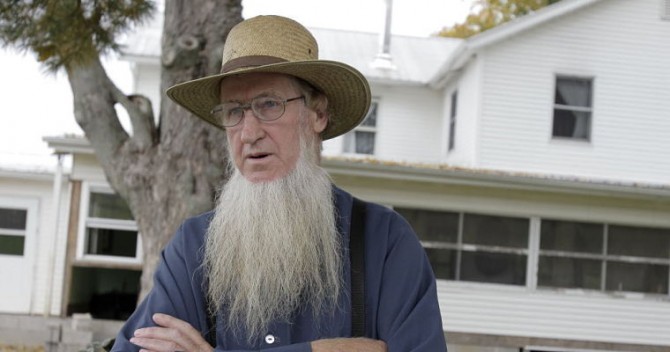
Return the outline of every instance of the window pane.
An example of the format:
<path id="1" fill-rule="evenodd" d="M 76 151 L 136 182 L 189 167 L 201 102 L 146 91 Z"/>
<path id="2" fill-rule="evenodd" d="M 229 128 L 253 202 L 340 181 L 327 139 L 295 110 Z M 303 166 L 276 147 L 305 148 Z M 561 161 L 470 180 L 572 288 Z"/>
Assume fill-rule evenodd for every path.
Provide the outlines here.
<path id="1" fill-rule="evenodd" d="M 131 212 L 124 200 L 119 196 L 115 194 L 99 193 L 90 193 L 89 217 L 129 220 L 134 220 Z"/>
<path id="2" fill-rule="evenodd" d="M 343 135 L 343 152 L 348 153 L 354 153 L 355 151 L 355 142 L 356 144 L 354 133 L 353 131 L 347 133 Z"/>
<path id="3" fill-rule="evenodd" d="M 6 229 L 19 230 L 25 230 L 26 228 L 27 210 L 20 209 L 16 209 L 0 208 L 0 228 Z"/>
<path id="4" fill-rule="evenodd" d="M 425 249 L 436 277 L 437 279 L 451 280 L 455 280 L 456 256 L 456 250 L 441 249 L 429 248 Z"/>
<path id="5" fill-rule="evenodd" d="M 617 226 L 611 225 L 608 231 L 608 255 L 620 255 L 644 257 L 670 259 L 670 229 L 648 228 L 622 226 Z"/>
<path id="6" fill-rule="evenodd" d="M 376 133 L 372 132 L 355 131 L 356 153 L 363 154 L 374 154 L 375 134 Z"/>
<path id="7" fill-rule="evenodd" d="M 526 277 L 526 256 L 522 255 L 481 252 L 462 252 L 461 274 L 459 279 L 466 281 L 519 285 L 525 285 Z"/>
<path id="8" fill-rule="evenodd" d="M 137 232 L 133 231 L 127 231 L 107 229 L 89 228 L 87 230 L 87 254 L 104 255 L 127 257 L 135 257 L 137 248 Z"/>
<path id="9" fill-rule="evenodd" d="M 522 248 L 528 248 L 529 219 L 506 217 L 472 214 L 465 214 L 464 219 L 463 242 L 469 244 Z"/>
<path id="10" fill-rule="evenodd" d="M 663 265 L 617 262 L 607 261 L 607 270 L 606 289 L 610 291 L 621 291 L 651 293 L 668 294 L 668 283 L 669 269 L 668 265 Z"/>
<path id="11" fill-rule="evenodd" d="M 538 275 L 538 286 L 573 288 L 579 288 L 600 290 L 602 265 L 600 261 L 596 260 L 556 257 L 540 256 L 539 260 Z"/>
<path id="12" fill-rule="evenodd" d="M 0 235 L 0 255 L 15 255 L 22 256 L 24 252 L 24 248 L 25 236 Z"/>
<path id="13" fill-rule="evenodd" d="M 589 122 L 591 114 L 590 112 L 584 112 L 574 111 L 556 108 L 554 112 L 553 126 L 552 135 L 556 137 L 566 137 L 580 139 L 589 139 L 590 133 L 590 124 Z"/>
<path id="14" fill-rule="evenodd" d="M 541 235 L 540 248 L 544 250 L 551 250 L 573 252 L 602 254 L 603 250 L 603 234 L 604 232 L 603 225 L 599 224 L 588 223 L 567 221 L 547 220 L 541 220 Z"/>
<path id="15" fill-rule="evenodd" d="M 400 208 L 394 208 L 399 213 L 410 223 L 420 239 L 424 241 L 436 241 L 452 243 L 457 243 L 458 231 L 458 225 L 459 217 L 457 213 L 434 211 L 418 209 Z"/>
<path id="16" fill-rule="evenodd" d="M 378 104 L 377 102 L 372 102 L 369 110 L 366 116 L 361 124 L 361 126 L 375 127 L 376 125 L 377 114 Z"/>
<path id="17" fill-rule="evenodd" d="M 556 80 L 555 104 L 583 107 L 591 107 L 592 80 L 590 79 L 569 78 L 565 77 L 558 77 Z"/>

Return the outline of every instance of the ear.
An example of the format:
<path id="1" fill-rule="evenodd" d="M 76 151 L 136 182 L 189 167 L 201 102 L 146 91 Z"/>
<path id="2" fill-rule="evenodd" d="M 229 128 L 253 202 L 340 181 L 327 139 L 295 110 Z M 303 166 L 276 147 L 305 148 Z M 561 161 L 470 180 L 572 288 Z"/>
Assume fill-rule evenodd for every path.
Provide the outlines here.
<path id="1" fill-rule="evenodd" d="M 314 121 L 313 127 L 314 131 L 317 135 L 324 131 L 327 126 L 328 122 L 328 116 L 327 112 L 320 110 L 316 110 L 315 113 L 316 117 Z"/>

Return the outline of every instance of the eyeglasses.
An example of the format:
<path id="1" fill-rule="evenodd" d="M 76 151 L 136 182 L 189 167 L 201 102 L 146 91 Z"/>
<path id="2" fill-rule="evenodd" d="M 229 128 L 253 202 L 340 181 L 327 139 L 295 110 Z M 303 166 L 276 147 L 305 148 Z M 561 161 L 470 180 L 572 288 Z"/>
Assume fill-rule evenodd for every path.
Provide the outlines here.
<path id="1" fill-rule="evenodd" d="M 283 116 L 287 103 L 293 101 L 300 99 L 305 99 L 304 95 L 288 99 L 282 99 L 278 97 L 265 95 L 253 98 L 250 103 L 244 105 L 238 102 L 225 102 L 214 107 L 210 112 L 215 122 L 224 127 L 231 127 L 240 123 L 244 116 L 246 110 L 251 109 L 254 115 L 259 119 L 263 121 L 273 121 L 278 119 Z"/>

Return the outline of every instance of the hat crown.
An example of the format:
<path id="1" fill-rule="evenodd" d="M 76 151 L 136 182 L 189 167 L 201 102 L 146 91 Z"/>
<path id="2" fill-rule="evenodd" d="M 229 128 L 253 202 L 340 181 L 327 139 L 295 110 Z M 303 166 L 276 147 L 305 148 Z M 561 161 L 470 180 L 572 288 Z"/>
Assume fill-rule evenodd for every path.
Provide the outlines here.
<path id="1" fill-rule="evenodd" d="M 305 61 L 318 59 L 318 45 L 314 37 L 304 26 L 289 18 L 278 16 L 258 16 L 242 22 L 232 28 L 226 40 L 223 51 L 221 72 L 231 72 L 242 68 L 272 63 Z"/>

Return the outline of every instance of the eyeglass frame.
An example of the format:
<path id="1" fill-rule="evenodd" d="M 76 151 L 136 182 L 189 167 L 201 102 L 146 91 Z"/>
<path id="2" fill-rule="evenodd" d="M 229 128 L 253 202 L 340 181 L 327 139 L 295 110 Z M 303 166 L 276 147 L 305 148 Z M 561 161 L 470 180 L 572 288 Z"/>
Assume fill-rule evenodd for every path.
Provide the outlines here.
<path id="1" fill-rule="evenodd" d="M 213 118 L 217 125 L 218 125 L 224 128 L 228 128 L 233 127 L 239 125 L 244 118 L 246 110 L 251 110 L 254 116 L 255 117 L 264 122 L 269 122 L 277 120 L 285 114 L 286 110 L 286 104 L 292 101 L 295 101 L 301 99 L 306 99 L 305 95 L 301 95 L 296 97 L 287 99 L 283 99 L 277 96 L 273 95 L 260 95 L 252 98 L 250 102 L 246 104 L 242 104 L 238 102 L 228 102 L 216 105 L 210 111 L 210 115 L 214 117 L 217 110 L 222 108 L 224 104 L 236 103 L 241 104 L 235 108 L 240 108 L 242 112 L 237 122 L 234 124 L 227 126 L 220 122 L 220 119 Z M 254 109 L 254 101 L 262 98 L 275 98 L 281 103 L 282 107 L 282 112 L 277 117 L 269 119 L 262 116 Z"/>

